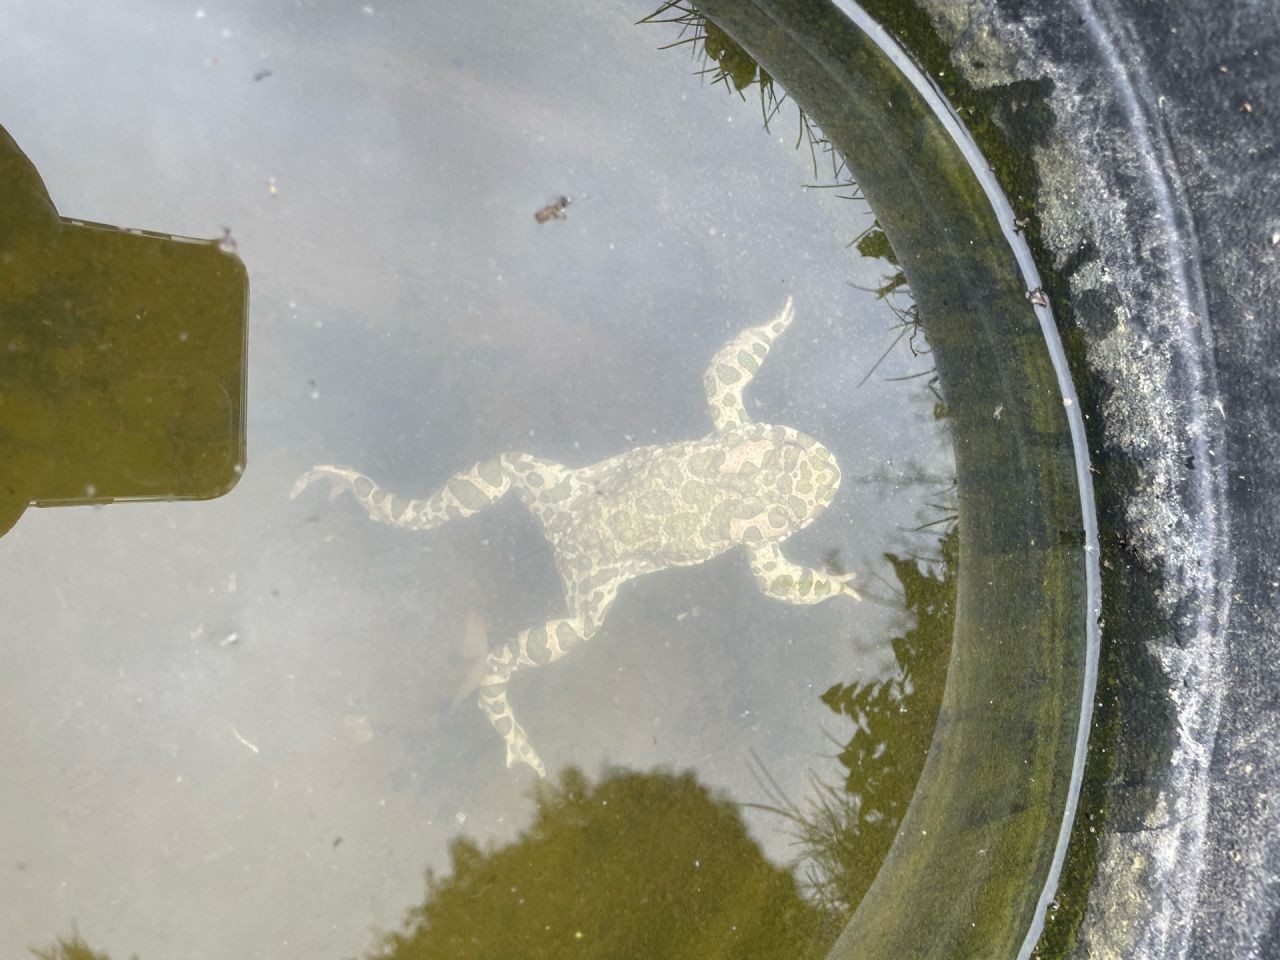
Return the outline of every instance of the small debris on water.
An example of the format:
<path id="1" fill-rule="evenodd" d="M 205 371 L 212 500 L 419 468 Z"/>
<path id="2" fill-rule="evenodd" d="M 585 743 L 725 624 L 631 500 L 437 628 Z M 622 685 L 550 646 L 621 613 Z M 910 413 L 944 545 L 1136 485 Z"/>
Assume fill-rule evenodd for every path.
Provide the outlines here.
<path id="1" fill-rule="evenodd" d="M 235 728 L 232 728 L 232 732 L 236 739 L 243 745 L 256 755 L 261 753 L 260 752 L 259 748 L 240 734 Z"/>
<path id="2" fill-rule="evenodd" d="M 1026 297 L 1033 305 L 1045 307 L 1049 306 L 1049 300 L 1042 288 L 1036 288 L 1026 293 Z"/>
<path id="3" fill-rule="evenodd" d="M 259 82 L 273 75 L 273 71 L 268 68 L 262 68 L 254 72 L 253 79 L 255 82 Z"/>
<path id="4" fill-rule="evenodd" d="M 539 223 L 544 223 L 554 219 L 566 219 L 565 211 L 571 202 L 570 198 L 562 195 L 556 201 L 543 207 L 535 212 L 535 220 Z"/>
<path id="5" fill-rule="evenodd" d="M 372 725 L 367 715 L 347 714 L 342 719 L 343 726 L 351 740 L 359 746 L 372 741 L 375 736 Z"/>

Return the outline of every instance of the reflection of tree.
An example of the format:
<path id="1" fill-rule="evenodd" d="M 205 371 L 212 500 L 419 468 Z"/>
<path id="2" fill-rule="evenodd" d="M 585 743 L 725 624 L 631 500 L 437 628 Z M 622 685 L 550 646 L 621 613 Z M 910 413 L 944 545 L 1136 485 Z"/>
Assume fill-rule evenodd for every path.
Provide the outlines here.
<path id="1" fill-rule="evenodd" d="M 45 949 L 32 949 L 31 953 L 38 960 L 111 960 L 107 954 L 92 950 L 77 932 L 73 931 L 71 938 L 60 937 L 54 945 Z"/>
<path id="2" fill-rule="evenodd" d="M 737 807 L 699 784 L 692 773 L 611 771 L 594 784 L 576 769 L 562 773 L 559 784 L 539 786 L 533 824 L 511 844 L 486 850 L 464 837 L 452 841 L 450 873 L 442 877 L 428 871 L 425 901 L 409 911 L 403 932 L 389 935 L 367 960 L 533 960 L 572 957 L 590 960 L 619 957 L 760 960 L 819 958 L 830 941 L 822 913 L 803 898 L 793 874 L 768 862 L 748 834 Z M 39 960 L 110 960 L 74 934 L 46 951 L 32 951 Z"/>
<path id="3" fill-rule="evenodd" d="M 896 835 L 930 746 L 947 670 L 955 609 L 958 535 L 954 523 L 940 539 L 938 560 L 886 555 L 901 587 L 902 605 L 915 624 L 892 641 L 899 674 L 884 682 L 832 685 L 821 698 L 832 711 L 856 724 L 838 756 L 845 778 L 835 785 L 815 779 L 811 796 L 797 804 L 764 774 L 771 810 L 788 820 L 808 867 L 804 892 L 791 872 L 770 864 L 747 832 L 736 806 L 698 783 L 693 774 L 610 772 L 594 785 L 576 769 L 538 790 L 533 824 L 513 843 L 486 851 L 464 837 L 453 841 L 449 874 L 428 873 L 426 898 L 409 911 L 403 932 L 390 935 L 367 960 L 484 960 L 558 958 L 569 952 L 585 960 L 618 956 L 657 958 L 802 958 L 819 956 L 869 888 Z M 40 960 L 110 960 L 75 935 L 33 955 Z"/>
<path id="4" fill-rule="evenodd" d="M 373 960 L 480 960 L 484 958 L 636 957 L 655 958 L 765 958 L 818 956 L 824 944 L 816 941 L 823 921 L 820 912 L 802 899 L 792 874 L 767 862 L 747 831 L 734 805 L 712 794 L 690 774 L 612 772 L 593 786 L 578 770 L 564 772 L 558 785 L 539 790 L 534 824 L 511 845 L 484 851 L 467 839 L 456 839 L 451 847 L 452 869 L 444 878 L 428 873 L 426 899 L 408 914 L 405 932 L 391 935 Z"/>
<path id="5" fill-rule="evenodd" d="M 930 563 L 886 554 L 901 586 L 904 609 L 916 619 L 913 627 L 891 641 L 900 668 L 897 676 L 887 681 L 865 684 L 835 684 L 821 696 L 828 708 L 856 723 L 856 729 L 837 757 L 845 770 L 844 784 L 830 785 L 814 778 L 812 795 L 801 805 L 786 796 L 765 772 L 763 782 L 772 802 L 768 808 L 789 820 L 804 859 L 809 862 L 807 882 L 821 906 L 842 916 L 850 915 L 870 886 L 893 841 L 919 777 L 931 741 L 947 672 L 955 609 L 958 536 L 954 523 L 940 540 L 940 560 Z"/>
<path id="6" fill-rule="evenodd" d="M 622 956 L 653 958 L 803 958 L 819 956 L 868 889 L 894 839 L 925 761 L 946 677 L 955 608 L 958 534 L 953 523 L 941 539 L 937 561 L 887 555 L 902 590 L 902 605 L 915 624 L 891 642 L 900 670 L 891 680 L 866 684 L 834 684 L 821 697 L 827 707 L 857 725 L 838 755 L 845 779 L 834 785 L 814 780 L 812 795 L 796 804 L 765 776 L 773 811 L 788 819 L 808 868 L 804 893 L 792 873 L 769 863 L 747 832 L 737 807 L 697 782 L 693 774 L 610 772 L 594 785 L 576 769 L 538 790 L 533 824 L 513 843 L 486 851 L 464 837 L 452 842 L 450 872 L 442 877 L 428 871 L 426 898 L 408 913 L 403 932 L 390 935 L 367 960 L 486 960 L 559 958 L 569 953 L 584 960 Z M 76 935 L 33 955 L 40 960 L 107 960 Z"/>

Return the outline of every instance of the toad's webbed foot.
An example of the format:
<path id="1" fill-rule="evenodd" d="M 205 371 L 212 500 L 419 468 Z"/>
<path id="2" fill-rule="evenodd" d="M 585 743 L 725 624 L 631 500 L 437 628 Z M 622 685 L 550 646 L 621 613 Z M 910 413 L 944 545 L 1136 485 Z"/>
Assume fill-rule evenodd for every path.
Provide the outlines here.
<path id="1" fill-rule="evenodd" d="M 714 425 L 719 431 L 752 422 L 743 403 L 743 391 L 753 378 L 767 355 L 774 340 L 784 332 L 791 323 L 795 314 L 793 300 L 789 297 L 779 314 L 769 323 L 746 329 L 734 337 L 716 353 L 704 375 L 704 390 Z"/>
<path id="2" fill-rule="evenodd" d="M 506 693 L 512 673 L 519 669 L 530 669 L 556 661 L 591 638 L 596 632 L 616 594 L 620 580 L 601 584 L 587 597 L 570 595 L 571 616 L 551 620 L 541 625 L 521 631 L 515 640 L 504 645 L 500 651 L 489 653 L 486 660 L 486 673 L 480 685 L 480 706 L 506 744 L 506 763 L 509 769 L 517 762 L 525 763 L 544 778 L 547 769 L 529 742 L 526 732 L 515 719 Z"/>
<path id="3" fill-rule="evenodd" d="M 540 778 L 546 779 L 547 773 L 545 765 L 525 736 L 523 729 L 516 723 L 516 729 L 521 738 L 516 742 L 508 742 L 506 746 L 506 765 L 508 769 L 513 768 L 517 762 L 524 763 L 534 770 Z"/>
<path id="4" fill-rule="evenodd" d="M 518 762 L 525 763 L 544 779 L 547 774 L 545 765 L 532 746 L 523 727 L 516 721 L 507 697 L 507 688 L 511 674 L 517 666 L 517 656 L 509 644 L 498 653 L 490 653 L 487 659 L 487 674 L 481 682 L 479 704 L 494 727 L 503 738 L 506 746 L 506 767 L 511 768 Z"/>
<path id="5" fill-rule="evenodd" d="M 310 484 L 326 479 L 332 486 L 330 498 L 334 499 L 348 490 L 373 520 L 404 528 L 424 530 L 438 526 L 453 518 L 470 516 L 500 499 L 518 477 L 516 471 L 517 455 L 504 455 L 481 463 L 449 480 L 441 490 L 424 499 L 407 500 L 384 489 L 367 476 L 351 468 L 332 465 L 319 465 L 305 472 L 291 489 L 290 498 L 297 498 Z"/>
<path id="6" fill-rule="evenodd" d="M 307 471 L 298 478 L 289 494 L 290 499 L 296 499 L 307 487 L 320 480 L 327 480 L 331 483 L 330 500 L 335 500 L 344 490 L 350 490 L 354 493 L 356 489 L 356 482 L 363 476 L 352 469 L 329 465 L 319 465 Z"/>
<path id="7" fill-rule="evenodd" d="M 778 544 L 772 542 L 752 547 L 749 554 L 751 568 L 761 592 L 770 597 L 794 604 L 814 604 L 835 596 L 846 595 L 861 602 L 861 596 L 850 584 L 856 574 L 831 575 L 789 561 L 782 554 Z"/>

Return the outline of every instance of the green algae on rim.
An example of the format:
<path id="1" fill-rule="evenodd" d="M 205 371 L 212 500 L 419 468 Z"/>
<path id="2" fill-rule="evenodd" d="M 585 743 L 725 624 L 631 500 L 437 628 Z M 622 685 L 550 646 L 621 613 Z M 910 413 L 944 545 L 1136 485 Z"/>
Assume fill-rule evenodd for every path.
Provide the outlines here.
<path id="1" fill-rule="evenodd" d="M 1097 661 L 1098 551 L 1084 430 L 1062 347 L 1047 307 L 1028 304 L 1028 293 L 1040 286 L 1029 251 L 991 172 L 940 94 L 867 14 L 851 3 L 704 0 L 698 7 L 755 57 L 818 124 L 843 156 L 887 232 L 920 307 L 952 419 L 958 471 L 961 553 L 957 623 L 947 687 L 934 743 L 899 837 L 882 871 L 834 949 L 833 956 L 956 957 L 1028 956 L 1034 948 L 1062 865 L 1081 780 Z"/>

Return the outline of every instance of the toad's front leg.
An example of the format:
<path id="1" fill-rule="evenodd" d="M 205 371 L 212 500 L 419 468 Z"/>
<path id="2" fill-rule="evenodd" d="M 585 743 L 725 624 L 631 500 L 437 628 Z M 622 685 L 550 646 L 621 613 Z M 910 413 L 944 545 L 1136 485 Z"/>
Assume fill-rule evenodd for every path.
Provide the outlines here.
<path id="1" fill-rule="evenodd" d="M 778 544 L 770 542 L 749 547 L 750 566 L 760 590 L 767 596 L 794 604 L 814 604 L 838 595 L 847 595 L 861 602 L 861 596 L 850 584 L 856 574 L 831 575 L 794 563 L 783 556 Z"/>

